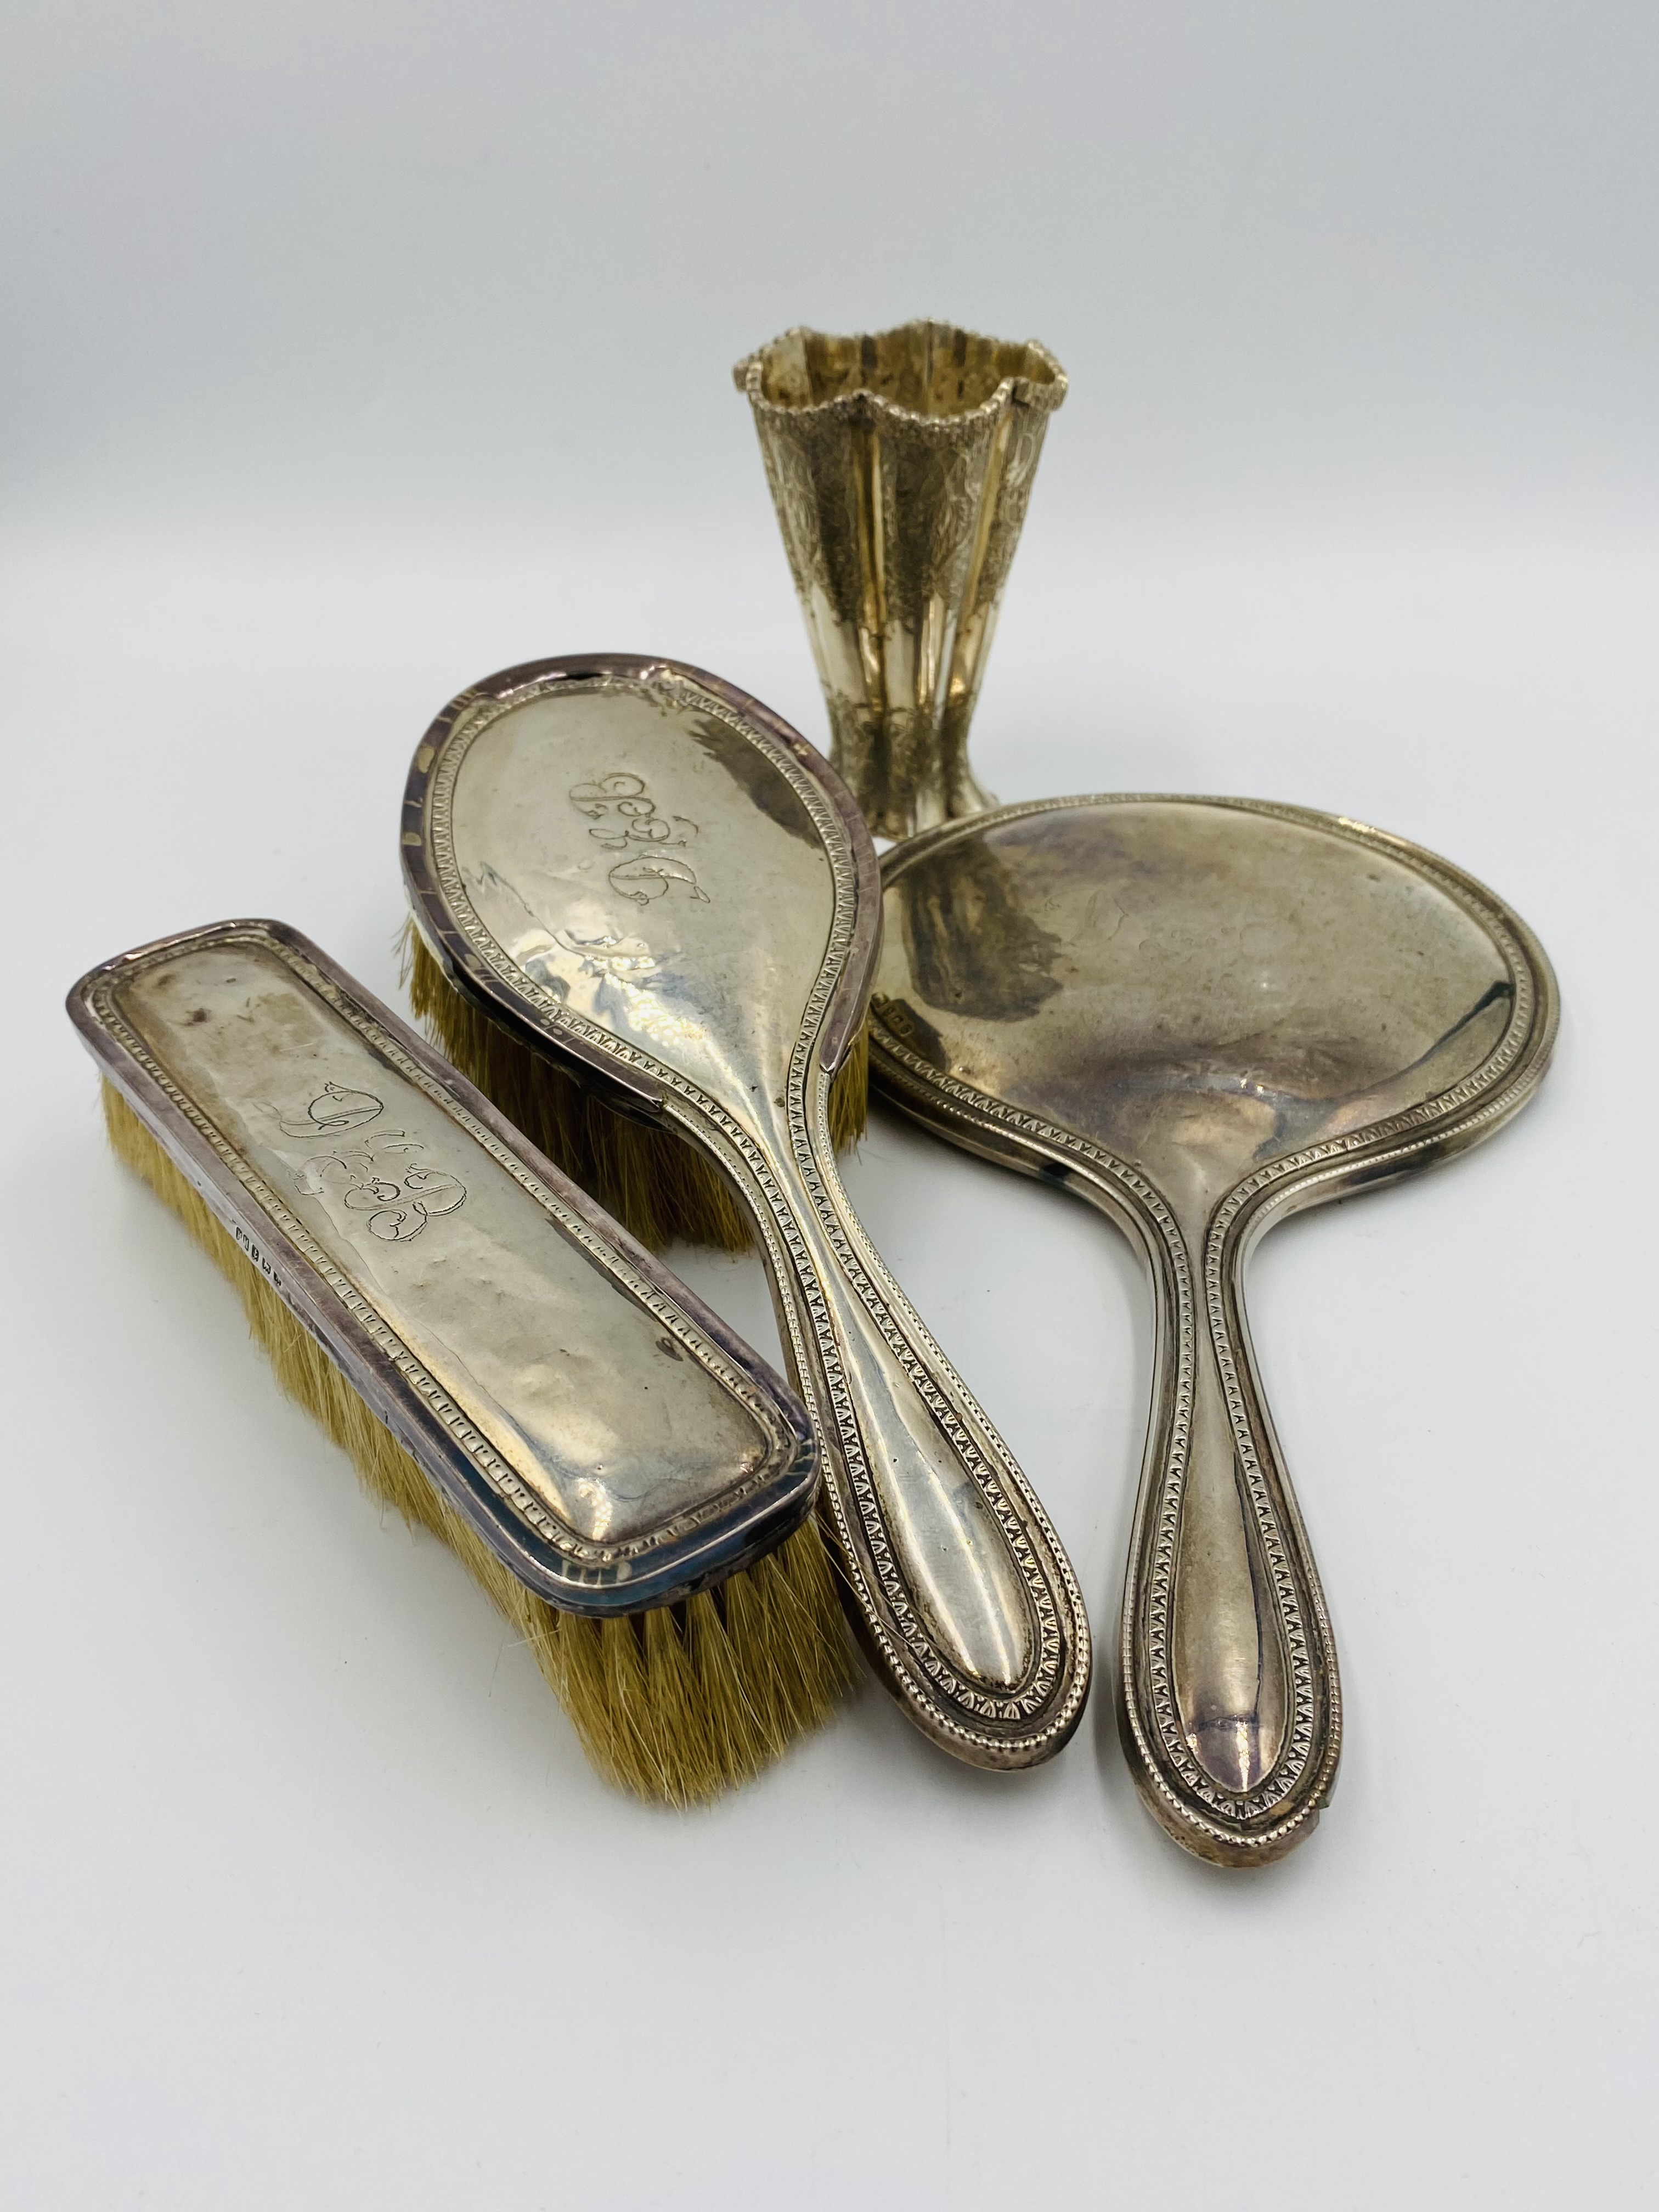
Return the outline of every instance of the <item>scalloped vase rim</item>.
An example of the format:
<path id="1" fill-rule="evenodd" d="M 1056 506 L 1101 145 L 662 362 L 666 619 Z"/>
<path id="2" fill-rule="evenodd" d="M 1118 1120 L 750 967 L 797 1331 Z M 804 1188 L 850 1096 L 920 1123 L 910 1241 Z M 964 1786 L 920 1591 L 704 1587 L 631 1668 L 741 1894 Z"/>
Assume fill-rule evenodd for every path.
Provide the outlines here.
<path id="1" fill-rule="evenodd" d="M 928 318 L 917 318 L 876 332 L 831 333 L 803 325 L 793 325 L 743 357 L 732 368 L 733 382 L 757 410 L 787 418 L 837 411 L 871 410 L 936 433 L 950 433 L 1002 411 L 1019 395 L 1022 403 L 1056 410 L 1066 395 L 1069 380 L 1055 356 L 1037 340 L 1003 341 L 960 325 Z M 1048 380 L 1018 375 L 1005 376 L 988 398 L 974 407 L 941 415 L 927 414 L 904 406 L 862 386 L 826 399 L 795 404 L 769 399 L 757 388 L 767 356 L 790 338 L 819 338 L 834 344 L 862 343 L 866 338 L 877 344 L 906 332 L 928 327 L 988 344 L 1021 343 L 1053 371 Z"/>

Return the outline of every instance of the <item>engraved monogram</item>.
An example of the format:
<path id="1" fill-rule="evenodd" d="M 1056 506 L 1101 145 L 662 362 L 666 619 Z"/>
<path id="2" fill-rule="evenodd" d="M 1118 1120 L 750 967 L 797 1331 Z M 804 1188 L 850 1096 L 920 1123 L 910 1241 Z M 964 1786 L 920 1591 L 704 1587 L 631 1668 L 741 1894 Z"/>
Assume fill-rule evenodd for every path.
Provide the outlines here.
<path id="1" fill-rule="evenodd" d="M 283 1133 L 293 1137 L 341 1133 L 367 1123 L 383 1111 L 383 1102 L 368 1093 L 343 1087 L 330 1081 L 310 1103 L 303 1116 L 279 1122 Z"/>
<path id="2" fill-rule="evenodd" d="M 642 907 L 667 893 L 674 883 L 683 884 L 696 902 L 709 902 L 689 863 L 678 857 L 698 835 L 698 826 L 685 817 L 659 815 L 641 777 L 620 770 L 571 787 L 570 802 L 593 823 L 589 837 L 606 848 L 622 854 L 607 872 L 611 887 Z"/>
<path id="3" fill-rule="evenodd" d="M 332 1196 L 349 1212 L 367 1215 L 367 1230 L 380 1242 L 408 1242 L 421 1233 L 429 1219 L 457 1211 L 467 1196 L 466 1188 L 456 1176 L 410 1158 L 426 1146 L 401 1130 L 377 1133 L 373 1146 L 356 1146 L 309 1160 L 295 1175 L 296 1186 L 306 1196 Z M 312 1099 L 303 1116 L 283 1119 L 278 1125 L 286 1134 L 296 1137 L 335 1135 L 374 1120 L 384 1110 L 384 1102 L 371 1094 L 329 1083 Z"/>

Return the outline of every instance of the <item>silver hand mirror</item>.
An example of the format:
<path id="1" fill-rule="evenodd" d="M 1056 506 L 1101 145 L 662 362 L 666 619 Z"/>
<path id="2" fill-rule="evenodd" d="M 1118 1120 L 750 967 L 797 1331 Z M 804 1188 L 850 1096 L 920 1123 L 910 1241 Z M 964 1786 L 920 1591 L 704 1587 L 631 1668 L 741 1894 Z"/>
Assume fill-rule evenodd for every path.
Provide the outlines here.
<path id="1" fill-rule="evenodd" d="M 1338 817 L 1244 801 L 1108 796 L 1010 806 L 923 834 L 885 856 L 885 945 L 872 1005 L 872 1070 L 885 1093 L 926 1125 L 971 1151 L 1073 1188 L 1123 1228 L 1146 1261 L 1157 1310 L 1152 1410 L 1124 1589 L 1119 1650 L 1119 1721 L 1125 1750 L 1146 1804 L 1187 1850 L 1224 1865 L 1261 1864 L 1310 1833 L 1335 1780 L 1342 1725 L 1336 1653 L 1316 1565 L 1263 1396 L 1243 1305 L 1242 1263 L 1262 1231 L 1291 1212 L 1430 1165 L 1485 1138 L 1524 1103 L 1544 1075 L 1558 1018 L 1554 980 L 1540 946 L 1518 919 L 1472 878 L 1403 841 Z"/>

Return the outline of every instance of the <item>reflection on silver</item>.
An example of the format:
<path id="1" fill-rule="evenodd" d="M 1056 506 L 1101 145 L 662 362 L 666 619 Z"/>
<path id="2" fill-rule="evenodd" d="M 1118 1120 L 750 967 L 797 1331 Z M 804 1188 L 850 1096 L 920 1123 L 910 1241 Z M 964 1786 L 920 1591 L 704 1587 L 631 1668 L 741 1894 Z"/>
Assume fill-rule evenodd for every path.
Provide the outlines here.
<path id="1" fill-rule="evenodd" d="M 103 1071 L 381 1419 L 518 1578 L 567 1611 L 623 1613 L 667 1602 L 726 1577 L 782 1540 L 809 1512 L 817 1477 L 803 1409 L 764 1364 L 525 1142 L 436 1054 L 298 933 L 271 921 L 220 924 L 146 946 L 97 968 L 70 994 L 70 1012 Z"/>
<path id="2" fill-rule="evenodd" d="M 418 750 L 406 798 L 403 849 L 416 923 L 458 988 L 642 1111 L 664 1115 L 732 1181 L 758 1227 L 791 1370 L 815 1425 L 825 1471 L 825 1510 L 842 1554 L 855 1620 L 886 1679 L 918 1725 L 956 1755 L 986 1766 L 1024 1766 L 1056 1752 L 1075 1726 L 1090 1677 L 1087 1625 L 1069 1566 L 1022 1474 L 868 1243 L 837 1174 L 826 1109 L 830 1083 L 862 1024 L 880 919 L 875 854 L 848 796 L 814 750 L 750 699 L 697 671 L 618 657 L 542 663 L 477 685 L 447 711 Z M 624 844 L 658 866 L 669 844 L 696 884 L 670 872 L 642 907 L 615 857 Z"/>
<path id="3" fill-rule="evenodd" d="M 1245 801 L 1098 797 L 1011 807 L 919 836 L 885 858 L 887 938 L 873 1002 L 873 1071 L 896 1103 L 957 1144 L 1072 1188 L 1114 1218 L 1140 1249 L 1154 1285 L 1158 1324 L 1152 1416 L 1126 1583 L 1119 1653 L 1121 1730 L 1137 1781 L 1153 1813 L 1187 1849 L 1223 1864 L 1263 1863 L 1310 1832 L 1334 1781 L 1342 1732 L 1336 1656 L 1316 1566 L 1263 1399 L 1244 1317 L 1240 1273 L 1254 1240 L 1287 1213 L 1418 1170 L 1481 1139 L 1527 1101 L 1544 1074 L 1557 1021 L 1554 980 L 1537 940 L 1480 884 L 1405 842 L 1339 817 Z"/>

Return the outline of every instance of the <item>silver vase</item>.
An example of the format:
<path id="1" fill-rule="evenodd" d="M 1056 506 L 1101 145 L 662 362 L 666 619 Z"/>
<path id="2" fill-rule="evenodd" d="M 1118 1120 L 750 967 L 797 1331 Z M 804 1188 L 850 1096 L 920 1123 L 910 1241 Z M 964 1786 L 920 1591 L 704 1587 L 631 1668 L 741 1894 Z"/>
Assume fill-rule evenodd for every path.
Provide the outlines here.
<path id="1" fill-rule="evenodd" d="M 736 365 L 733 379 L 752 404 L 769 481 L 829 707 L 832 760 L 878 835 L 896 838 L 994 804 L 972 776 L 966 743 L 1000 597 L 1019 535 L 1049 416 L 1065 398 L 1066 377 L 1042 345 L 996 340 L 921 319 L 877 334 L 838 337 L 793 328 Z"/>

